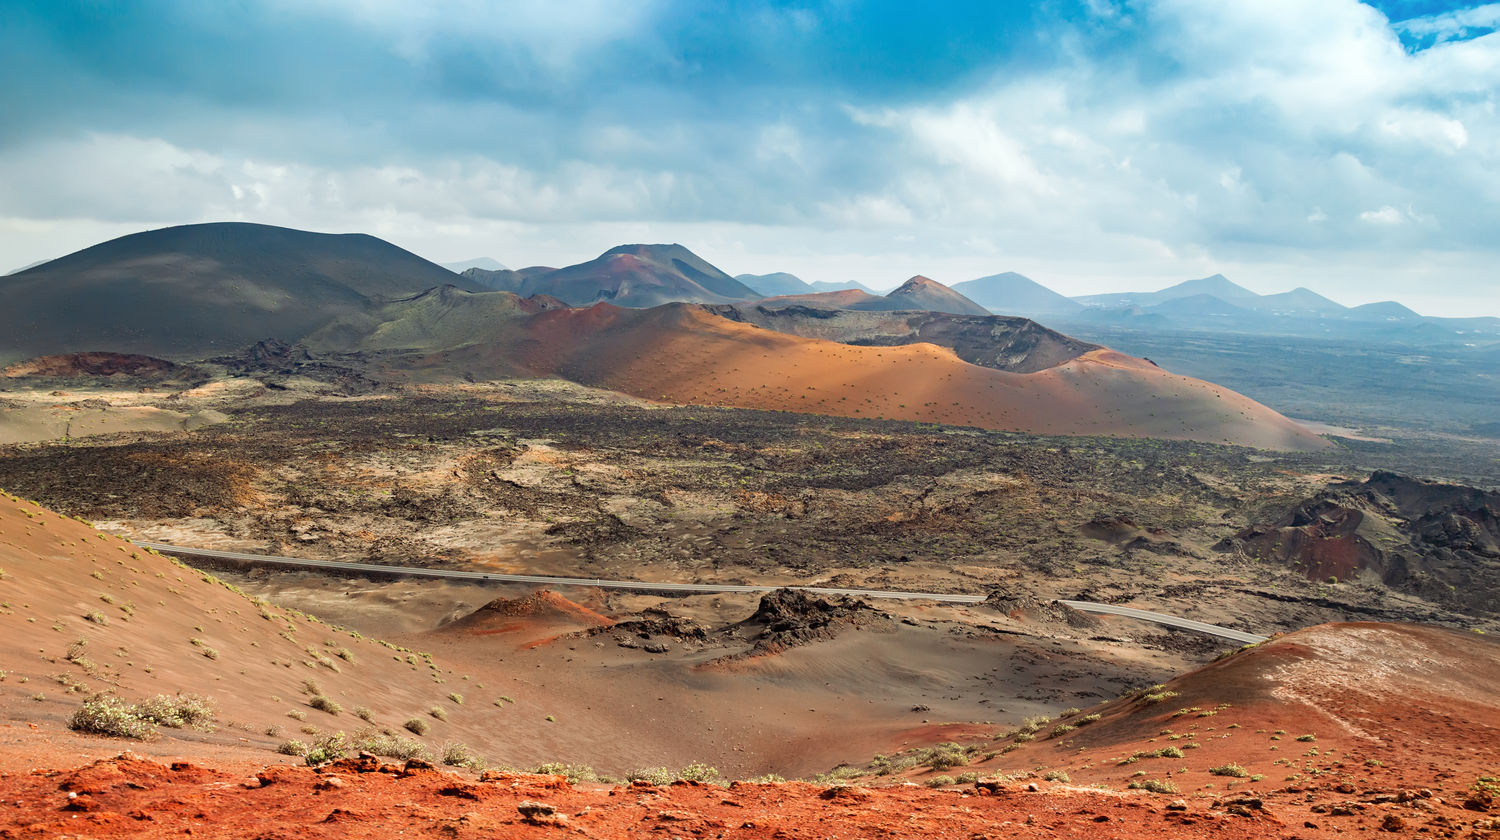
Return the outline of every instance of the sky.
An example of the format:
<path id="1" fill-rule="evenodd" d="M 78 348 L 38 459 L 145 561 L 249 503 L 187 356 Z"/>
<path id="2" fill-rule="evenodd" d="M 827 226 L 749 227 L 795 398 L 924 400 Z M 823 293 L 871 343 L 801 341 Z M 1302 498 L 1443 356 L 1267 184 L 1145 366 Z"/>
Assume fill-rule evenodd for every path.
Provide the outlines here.
<path id="1" fill-rule="evenodd" d="M 807 280 L 855 280 L 884 289 L 920 272 L 947 284 L 1014 269 L 1066 294 L 1152 289 L 1218 272 L 1262 294 L 1306 286 L 1349 305 L 1394 298 L 1430 315 L 1500 315 L 1500 5 L 1414 0 L 1063 0 L 912 3 L 905 0 L 831 0 L 805 3 L 663 0 L 137 0 L 5 0 L 0 26 L 0 272 L 136 231 L 192 222 L 242 220 L 321 231 L 372 233 L 438 262 L 489 256 L 511 266 L 581 263 L 622 242 L 679 242 L 732 274 L 789 271 Z"/>

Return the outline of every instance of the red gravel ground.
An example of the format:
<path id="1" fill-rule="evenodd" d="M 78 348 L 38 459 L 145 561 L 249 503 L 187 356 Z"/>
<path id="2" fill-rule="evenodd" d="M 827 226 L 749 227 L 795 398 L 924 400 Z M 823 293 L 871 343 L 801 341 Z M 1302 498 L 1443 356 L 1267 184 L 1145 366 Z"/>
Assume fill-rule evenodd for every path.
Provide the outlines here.
<path id="1" fill-rule="evenodd" d="M 618 787 L 572 786 L 559 777 L 489 773 L 480 780 L 437 771 L 420 763 L 400 768 L 371 759 L 348 759 L 321 769 L 274 766 L 252 778 L 185 763 L 167 766 L 127 754 L 72 770 L 4 774 L 0 783 L 0 838 L 71 837 L 381 838 L 402 836 L 457 838 L 522 837 L 611 837 L 815 838 L 858 837 L 1004 838 L 1008 837 L 1189 838 L 1323 837 L 1371 830 L 1445 837 L 1484 836 L 1500 822 L 1449 801 L 1433 806 L 1428 799 L 1383 803 L 1375 792 L 1314 788 L 1190 801 L 1177 811 L 1171 798 L 1141 793 L 1121 794 L 1051 785 L 1012 784 L 958 791 L 897 788 L 822 787 L 800 783 Z"/>

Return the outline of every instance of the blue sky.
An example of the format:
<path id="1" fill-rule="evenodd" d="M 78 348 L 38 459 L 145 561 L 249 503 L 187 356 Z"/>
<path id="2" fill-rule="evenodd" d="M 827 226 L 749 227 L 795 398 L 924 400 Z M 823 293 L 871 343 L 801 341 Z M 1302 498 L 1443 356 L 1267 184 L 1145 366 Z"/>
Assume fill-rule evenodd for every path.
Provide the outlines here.
<path id="1" fill-rule="evenodd" d="M 680 241 L 732 273 L 788 270 L 811 280 L 855 279 L 882 288 L 921 272 L 947 283 L 1016 269 L 1068 294 L 1158 286 L 1219 271 L 1262 293 L 1305 285 L 1349 304 L 1394 297 L 1433 314 L 1500 313 L 1494 266 L 1500 250 L 1500 5 L 1336 0 L 1045 0 L 1037 3 L 771 2 L 382 0 L 142 1 L 7 0 L 0 32 L 0 270 L 21 266 L 137 229 L 233 218 L 326 231 L 369 231 L 438 261 L 488 255 L 512 265 L 570 264 L 626 241 Z"/>

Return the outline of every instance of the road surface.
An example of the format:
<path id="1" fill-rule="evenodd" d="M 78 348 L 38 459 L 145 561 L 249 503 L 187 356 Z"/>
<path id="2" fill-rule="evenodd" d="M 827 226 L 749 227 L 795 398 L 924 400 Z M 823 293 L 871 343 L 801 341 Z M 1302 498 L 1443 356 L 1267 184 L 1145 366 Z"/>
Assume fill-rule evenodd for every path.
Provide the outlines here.
<path id="1" fill-rule="evenodd" d="M 666 592 L 710 593 L 765 593 L 781 588 L 793 588 L 813 594 L 867 598 L 926 600 L 953 603 L 982 603 L 986 596 L 973 594 L 935 593 L 822 587 L 649 582 L 537 575 L 496 573 L 284 557 L 147 542 L 135 542 L 138 546 L 166 553 L 257 564 L 402 576 L 640 590 Z M 1246 644 L 1265 642 L 1267 637 L 1156 612 L 1094 602 L 1064 600 L 1058 602 L 1083 612 L 1127 617 L 1198 632 Z"/>

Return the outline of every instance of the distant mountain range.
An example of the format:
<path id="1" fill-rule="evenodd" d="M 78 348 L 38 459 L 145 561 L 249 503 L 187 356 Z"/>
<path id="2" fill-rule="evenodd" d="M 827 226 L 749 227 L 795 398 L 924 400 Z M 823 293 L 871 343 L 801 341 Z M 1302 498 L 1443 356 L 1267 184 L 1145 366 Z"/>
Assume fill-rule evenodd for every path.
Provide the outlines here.
<path id="1" fill-rule="evenodd" d="M 478 268 L 490 271 L 505 271 L 507 267 L 495 259 L 488 257 L 480 257 L 456 262 L 441 263 L 442 267 L 446 268 L 455 273 L 461 273 L 472 268 Z"/>
<path id="2" fill-rule="evenodd" d="M 360 320 L 384 304 L 448 284 L 467 291 L 507 291 L 525 298 L 540 296 L 574 307 L 603 302 L 630 308 L 649 308 L 667 303 L 736 304 L 875 312 L 926 311 L 971 316 L 995 314 L 1030 318 L 1065 329 L 1120 328 L 1143 331 L 1199 331 L 1367 340 L 1417 345 L 1472 344 L 1486 346 L 1500 342 L 1500 318 L 1427 318 L 1392 300 L 1349 308 L 1305 288 L 1262 296 L 1218 274 L 1153 291 L 1065 297 L 1016 272 L 1005 272 L 947 286 L 919 275 L 883 296 L 858 283 L 807 283 L 789 273 L 731 276 L 679 244 L 629 244 L 612 248 L 591 261 L 560 268 L 539 265 L 511 271 L 487 256 L 441 267 L 381 240 L 361 234 L 328 235 L 246 223 L 218 223 L 170 228 L 122 237 L 9 275 L 0 280 L 7 304 L 0 312 L 0 363 L 41 354 L 103 348 L 176 357 L 200 357 L 268 338 L 291 341 L 334 324 Z"/>
<path id="3" fill-rule="evenodd" d="M 736 275 L 735 279 L 767 297 L 808 294 L 848 290 L 858 290 L 873 293 L 873 289 L 854 281 L 839 283 L 819 281 L 809 283 L 792 274 L 783 272 L 762 275 L 746 274 Z"/>
<path id="4" fill-rule="evenodd" d="M 1500 340 L 1500 317 L 1446 318 L 1423 316 L 1397 302 L 1387 301 L 1347 307 L 1302 286 L 1279 294 L 1260 295 L 1217 274 L 1206 278 L 1191 280 L 1154 292 L 1118 293 L 1081 296 L 1071 300 L 1085 307 L 1051 319 L 1060 323 L 1092 323 L 1156 330 L 1169 329 L 1336 338 L 1367 339 L 1418 344 L 1435 342 L 1480 343 Z"/>

